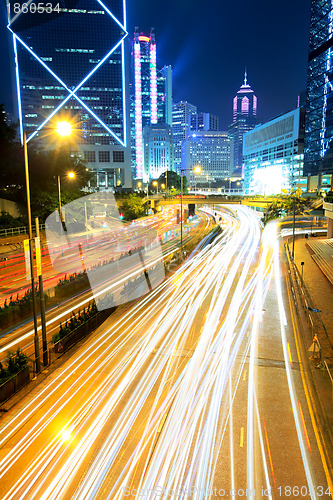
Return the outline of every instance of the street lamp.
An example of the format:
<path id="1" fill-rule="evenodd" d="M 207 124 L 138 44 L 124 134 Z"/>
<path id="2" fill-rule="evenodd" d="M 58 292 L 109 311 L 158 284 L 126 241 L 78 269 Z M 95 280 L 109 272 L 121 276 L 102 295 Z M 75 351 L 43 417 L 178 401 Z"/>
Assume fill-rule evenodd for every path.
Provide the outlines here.
<path id="1" fill-rule="evenodd" d="M 142 184 L 143 183 L 139 182 L 137 184 L 138 189 L 141 191 Z"/>
<path id="2" fill-rule="evenodd" d="M 153 181 L 153 186 L 157 187 L 156 188 L 156 193 L 158 196 L 158 182 L 157 181 Z"/>
<path id="3" fill-rule="evenodd" d="M 40 365 L 39 342 L 38 331 L 37 318 L 36 303 L 35 282 L 34 275 L 33 254 L 33 250 L 32 243 L 33 239 L 32 232 L 31 211 L 30 194 L 29 174 L 28 161 L 28 156 L 26 136 L 26 132 L 24 132 L 23 137 L 24 158 L 27 200 L 28 223 L 29 239 L 29 246 L 30 268 L 30 274 L 32 293 L 33 310 L 34 332 L 35 364 L 36 362 L 36 373 L 40 373 Z"/>
<path id="4" fill-rule="evenodd" d="M 294 263 L 295 249 L 295 209 L 296 197 L 298 197 L 301 195 L 301 191 L 300 188 L 298 188 L 293 192 L 294 196 L 292 197 L 293 201 L 293 224 L 292 243 L 292 259 Z"/>
<path id="5" fill-rule="evenodd" d="M 181 231 L 180 252 L 181 256 L 183 255 L 183 172 L 184 172 L 192 169 L 181 169 L 181 211 L 180 215 Z M 198 173 L 202 172 L 200 166 L 196 166 L 195 168 L 194 166 L 193 172 Z"/>
<path id="6" fill-rule="evenodd" d="M 36 373 L 39 373 L 41 369 L 40 360 L 39 341 L 37 319 L 36 297 L 34 273 L 33 250 L 33 243 L 31 213 L 30 188 L 29 176 L 28 153 L 26 134 L 24 130 L 23 135 L 24 163 L 25 167 L 26 192 L 27 196 L 28 229 L 29 235 L 29 246 L 30 268 L 30 276 L 32 292 L 33 313 L 34 329 L 34 341 L 35 355 Z M 45 353 L 45 347 L 47 343 L 45 321 L 45 311 L 41 307 L 42 338 L 43 346 L 43 357 L 44 367 L 47 363 L 47 350 Z M 59 122 L 55 129 L 57 133 L 63 137 L 68 136 L 71 132 L 71 125 L 67 122 Z M 43 287 L 40 288 L 40 293 L 43 293 Z M 37 233 L 39 233 L 39 227 Z"/>
<path id="7" fill-rule="evenodd" d="M 61 177 L 59 176 L 57 176 L 58 192 L 59 211 L 59 216 L 61 221 L 63 221 L 63 219 L 61 209 L 61 181 L 60 183 Z M 75 173 L 73 172 L 68 172 L 66 176 L 67 178 L 71 179 L 75 178 Z"/>
<path id="8" fill-rule="evenodd" d="M 72 126 L 70 122 L 64 121 L 62 121 L 57 123 L 55 130 L 61 137 L 68 137 L 72 132 Z"/>

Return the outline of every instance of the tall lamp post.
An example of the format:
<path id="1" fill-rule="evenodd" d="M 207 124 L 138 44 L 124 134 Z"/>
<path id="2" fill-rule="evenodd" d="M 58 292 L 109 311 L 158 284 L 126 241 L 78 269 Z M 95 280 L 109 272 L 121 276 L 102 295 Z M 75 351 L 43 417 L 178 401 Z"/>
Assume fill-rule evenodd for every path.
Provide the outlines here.
<path id="1" fill-rule="evenodd" d="M 28 154 L 26 134 L 24 130 L 23 135 L 24 163 L 25 167 L 26 192 L 27 196 L 27 207 L 28 221 L 29 243 L 30 271 L 30 276 L 32 292 L 33 311 L 34 331 L 35 364 L 36 372 L 38 374 L 41 370 L 39 342 L 37 318 L 36 297 L 34 272 L 33 253 L 33 242 L 32 229 L 31 212 L 30 189 L 29 175 Z M 71 131 L 71 124 L 67 122 L 58 122 L 56 129 L 57 133 L 63 137 L 69 135 Z M 47 351 L 45 355 L 44 349 L 47 344 L 45 322 L 45 315 L 43 310 L 41 317 L 42 325 L 43 356 L 44 364 L 47 363 Z M 39 291 L 42 293 L 43 289 Z"/>
<path id="2" fill-rule="evenodd" d="M 159 182 L 155 181 L 153 182 L 153 186 L 157 187 L 156 188 L 156 194 L 158 197 L 158 183 Z"/>
<path id="3" fill-rule="evenodd" d="M 180 215 L 181 231 L 180 250 L 181 258 L 183 254 L 183 172 L 187 172 L 185 171 L 190 170 L 192 169 L 181 169 L 181 211 Z M 199 173 L 202 171 L 201 170 L 200 166 L 196 166 L 193 170 L 194 173 Z"/>
<path id="4" fill-rule="evenodd" d="M 292 242 L 292 259 L 294 262 L 295 250 L 295 209 L 296 197 L 298 197 L 301 195 L 301 191 L 298 187 L 294 193 L 293 200 L 293 223 Z"/>
<path id="5" fill-rule="evenodd" d="M 34 337 L 35 359 L 35 365 L 36 373 L 39 373 L 41 368 L 40 363 L 39 340 L 38 333 L 37 317 L 36 302 L 35 281 L 34 276 L 33 253 L 33 242 L 32 229 L 31 214 L 30 191 L 29 175 L 28 158 L 27 144 L 26 137 L 26 132 L 24 132 L 23 137 L 24 156 L 25 172 L 26 185 L 27 203 L 28 222 L 29 240 L 30 273 L 31 284 L 32 292 L 33 312 L 34 330 Z"/>
<path id="6" fill-rule="evenodd" d="M 61 177 L 59 176 L 57 176 L 58 194 L 59 212 L 59 216 L 61 221 L 63 221 L 62 213 L 61 208 L 62 205 L 61 200 Z M 68 172 L 67 175 L 68 178 L 71 179 L 75 178 L 75 173 L 73 172 Z"/>

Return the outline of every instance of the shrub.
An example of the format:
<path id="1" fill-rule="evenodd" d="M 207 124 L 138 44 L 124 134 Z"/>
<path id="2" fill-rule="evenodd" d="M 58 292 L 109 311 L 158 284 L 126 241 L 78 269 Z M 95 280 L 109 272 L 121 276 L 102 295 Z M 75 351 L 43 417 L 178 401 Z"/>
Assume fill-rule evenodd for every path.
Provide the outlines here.
<path id="1" fill-rule="evenodd" d="M 0 363 L 0 384 L 4 382 L 11 377 L 26 368 L 28 364 L 28 356 L 24 353 L 18 348 L 16 352 L 8 351 L 6 361 L 7 367 L 4 367 L 2 363 Z"/>

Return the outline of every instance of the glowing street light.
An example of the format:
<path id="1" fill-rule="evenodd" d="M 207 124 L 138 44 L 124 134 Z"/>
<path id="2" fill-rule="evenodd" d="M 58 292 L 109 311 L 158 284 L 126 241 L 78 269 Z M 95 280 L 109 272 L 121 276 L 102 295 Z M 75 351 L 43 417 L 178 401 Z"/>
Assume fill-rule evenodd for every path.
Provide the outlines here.
<path id="1" fill-rule="evenodd" d="M 156 193 L 158 196 L 158 182 L 157 181 L 153 181 L 153 186 L 157 187 L 156 188 Z"/>
<path id="2" fill-rule="evenodd" d="M 37 319 L 36 297 L 35 284 L 33 254 L 33 243 L 31 213 L 30 188 L 28 158 L 28 152 L 26 136 L 26 132 L 24 130 L 23 137 L 24 160 L 25 170 L 27 200 L 28 223 L 29 241 L 30 271 L 30 275 L 32 293 L 34 332 L 35 363 L 36 373 L 39 373 L 41 369 L 40 361 L 39 342 Z M 44 294 L 43 286 L 42 269 L 39 278 L 39 289 L 41 301 L 41 320 L 42 332 L 43 354 L 43 363 L 45 367 L 48 363 L 47 343 L 46 332 L 45 309 L 43 304 Z M 57 133 L 63 137 L 70 135 L 72 128 L 70 123 L 62 121 L 58 123 L 55 129 Z M 37 229 L 37 237 L 39 234 L 39 226 Z M 59 194 L 60 192 L 60 183 L 59 185 Z"/>
<path id="3" fill-rule="evenodd" d="M 55 130 L 61 137 L 67 137 L 71 135 L 72 131 L 72 124 L 66 121 L 60 121 L 62 122 L 58 122 L 56 127 Z"/>

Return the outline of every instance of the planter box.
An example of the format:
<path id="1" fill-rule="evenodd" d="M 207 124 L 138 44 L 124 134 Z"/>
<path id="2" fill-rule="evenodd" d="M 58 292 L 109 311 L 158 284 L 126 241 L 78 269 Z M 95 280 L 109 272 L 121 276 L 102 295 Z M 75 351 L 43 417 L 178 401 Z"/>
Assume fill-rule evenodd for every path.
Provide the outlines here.
<path id="1" fill-rule="evenodd" d="M 30 380 L 30 371 L 28 366 L 18 373 L 14 375 L 0 386 L 0 403 L 2 403 L 8 399 L 14 394 L 27 384 Z"/>
<path id="2" fill-rule="evenodd" d="M 55 353 L 63 353 L 93 331 L 98 328 L 99 325 L 103 323 L 108 316 L 114 312 L 116 308 L 112 308 L 98 313 L 83 324 L 78 327 L 65 337 L 54 343 L 54 349 Z"/>

